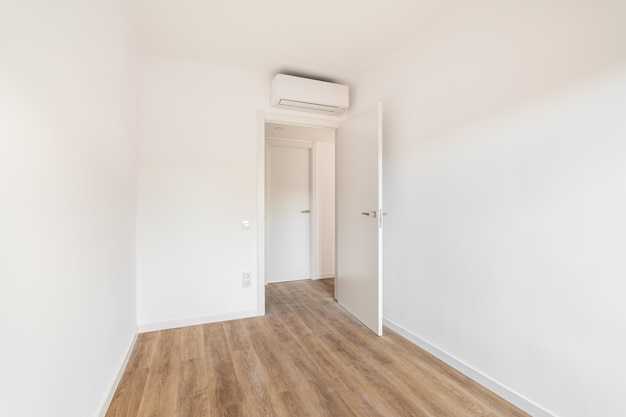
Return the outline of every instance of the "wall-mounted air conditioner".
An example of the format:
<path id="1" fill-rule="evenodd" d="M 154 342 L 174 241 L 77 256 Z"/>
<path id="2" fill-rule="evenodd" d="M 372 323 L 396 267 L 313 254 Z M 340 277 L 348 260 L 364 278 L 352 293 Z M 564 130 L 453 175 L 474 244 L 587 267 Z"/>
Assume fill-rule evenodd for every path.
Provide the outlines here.
<path id="1" fill-rule="evenodd" d="M 282 74 L 278 74 L 273 79 L 271 85 L 271 105 L 274 107 L 298 111 L 310 112 L 335 116 L 341 115 L 349 106 L 349 90 L 348 86 Z"/>

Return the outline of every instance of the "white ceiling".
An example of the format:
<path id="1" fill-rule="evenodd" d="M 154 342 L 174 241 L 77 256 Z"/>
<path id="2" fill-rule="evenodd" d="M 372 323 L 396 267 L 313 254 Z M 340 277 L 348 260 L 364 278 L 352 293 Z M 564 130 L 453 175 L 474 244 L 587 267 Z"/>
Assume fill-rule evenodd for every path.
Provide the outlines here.
<path id="1" fill-rule="evenodd" d="M 453 0 L 129 0 L 132 18 L 141 53 L 160 55 L 265 72 L 271 76 L 280 72 L 350 84 L 368 69 L 414 37 L 430 22 L 446 9 Z"/>

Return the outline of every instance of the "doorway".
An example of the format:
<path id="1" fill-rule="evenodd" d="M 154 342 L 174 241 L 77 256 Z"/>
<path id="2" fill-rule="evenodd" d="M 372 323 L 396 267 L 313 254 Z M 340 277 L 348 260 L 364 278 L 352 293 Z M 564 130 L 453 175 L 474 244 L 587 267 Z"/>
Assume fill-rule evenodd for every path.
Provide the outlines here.
<path id="1" fill-rule="evenodd" d="M 334 128 L 324 128 L 284 123 L 266 122 L 264 126 L 265 174 L 264 206 L 265 248 L 264 252 L 265 272 L 265 283 L 271 283 L 307 279 L 332 278 L 335 274 L 335 227 Z"/>
<path id="2" fill-rule="evenodd" d="M 383 134 L 382 102 L 361 109 L 346 120 L 335 120 L 331 121 L 265 112 L 261 110 L 257 111 L 258 187 L 258 214 L 257 315 L 265 315 L 266 252 L 265 193 L 265 167 L 266 131 L 268 123 L 279 123 L 284 131 L 286 126 L 329 128 L 342 146 L 332 148 L 336 151 L 335 163 L 337 182 L 337 205 L 333 212 L 339 226 L 337 230 L 335 280 L 339 280 L 335 286 L 335 299 L 365 325 L 378 335 L 382 335 L 382 288 L 383 280 L 382 257 L 383 248 L 382 241 L 383 218 L 387 213 L 383 212 L 382 189 L 382 138 Z M 364 269 L 363 259 L 371 260 Z M 317 245 L 312 245 L 312 252 Z M 312 223 L 316 220 L 313 214 Z M 312 164 L 313 170 L 317 164 Z"/>

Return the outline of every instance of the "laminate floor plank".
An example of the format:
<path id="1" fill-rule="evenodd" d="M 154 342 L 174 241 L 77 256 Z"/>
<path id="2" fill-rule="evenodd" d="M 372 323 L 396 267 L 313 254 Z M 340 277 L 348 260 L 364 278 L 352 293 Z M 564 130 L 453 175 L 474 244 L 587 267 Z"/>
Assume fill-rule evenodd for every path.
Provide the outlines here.
<path id="1" fill-rule="evenodd" d="M 226 333 L 228 344 L 230 351 L 234 351 L 238 350 L 247 349 L 251 346 L 251 342 L 248 336 L 248 331 L 244 321 L 240 320 L 231 320 L 233 321 L 224 322 L 223 326 Z"/>
<path id="2" fill-rule="evenodd" d="M 383 394 L 381 390 L 370 390 L 370 382 L 361 377 L 355 377 L 355 369 L 351 367 L 345 367 L 338 371 L 336 375 L 337 380 L 335 385 L 340 396 L 347 402 L 348 402 L 356 414 L 363 417 L 368 416 L 403 416 L 396 406 Z"/>
<path id="3" fill-rule="evenodd" d="M 296 390 L 290 390 L 278 394 L 283 406 L 283 410 L 285 411 L 286 415 L 296 417 L 306 417 L 313 416 L 316 414 L 311 414 L 312 410 L 308 409 L 306 405 L 307 404 L 306 397 L 303 398 Z"/>
<path id="4" fill-rule="evenodd" d="M 361 366 L 358 364 L 348 369 L 352 378 L 356 378 L 363 384 L 367 384 L 368 388 L 368 392 L 375 391 L 381 393 L 385 402 L 391 405 L 395 415 L 408 417 L 410 416 L 418 417 L 437 416 L 437 414 L 431 414 L 428 410 L 428 404 L 410 395 L 407 391 L 396 385 L 395 380 L 389 378 L 378 368 L 373 368 L 367 365 Z"/>
<path id="5" fill-rule="evenodd" d="M 358 417 L 353 408 L 343 399 L 334 385 L 319 379 L 305 381 L 301 386 L 304 393 L 303 396 L 316 412 L 315 416 L 333 417 L 337 416 L 348 417 Z"/>
<path id="6" fill-rule="evenodd" d="M 203 334 L 203 356 L 206 362 L 207 367 L 211 367 L 215 363 L 230 359 L 230 352 L 226 335 L 223 325 L 219 324 L 211 324 L 199 326 L 191 326 L 194 328 L 202 328 Z"/>
<path id="7" fill-rule="evenodd" d="M 207 375 L 209 382 L 209 401 L 217 408 L 223 408 L 240 402 L 242 398 L 242 390 L 241 385 L 237 379 L 234 366 L 231 357 L 229 359 L 214 363 L 213 366 L 207 369 Z"/>
<path id="8" fill-rule="evenodd" d="M 524 417 L 525 413 L 389 329 L 384 328 L 384 336 L 378 337 L 334 301 L 334 279 L 270 284 L 266 289 L 266 316 L 140 334 L 124 374 L 105 417 L 366 417 L 373 416 L 414 417 Z"/>
<path id="9" fill-rule="evenodd" d="M 107 413 L 107 417 L 120 417 L 137 415 L 138 409 L 141 402 L 148 375 L 148 368 L 143 367 L 126 371 L 119 385 L 116 395 L 117 400 L 113 402 Z"/>

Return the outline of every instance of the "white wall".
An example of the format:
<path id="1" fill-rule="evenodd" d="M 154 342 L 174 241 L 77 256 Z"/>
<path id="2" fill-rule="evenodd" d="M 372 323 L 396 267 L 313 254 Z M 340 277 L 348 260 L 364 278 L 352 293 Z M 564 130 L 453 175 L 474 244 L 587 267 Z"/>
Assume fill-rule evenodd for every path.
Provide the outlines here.
<path id="1" fill-rule="evenodd" d="M 521 404 L 534 415 L 542 415 L 541 408 L 559 416 L 626 415 L 622 394 L 626 344 L 625 265 L 626 237 L 626 55 L 625 2 L 609 1 L 556 1 L 521 3 L 478 1 L 459 5 L 429 27 L 420 37 L 367 74 L 354 88 L 357 109 L 380 98 L 385 104 L 384 180 L 386 209 L 384 311 L 387 322 L 401 327 L 416 340 L 445 357 L 463 362 L 479 379 Z"/>
<path id="2" fill-rule="evenodd" d="M 56 2 L 21 0 L 3 2 L 0 17 L 0 225 L 0 415 L 9 417 L 76 417 L 95 416 L 106 404 L 106 397 L 116 378 L 136 332 L 135 273 L 135 117 L 136 95 L 134 52 L 125 21 L 124 2 L 115 0 L 85 1 L 60 0 Z"/>
<path id="3" fill-rule="evenodd" d="M 138 321 L 141 331 L 145 331 L 250 316 L 257 314 L 257 110 L 266 110 L 287 115 L 298 113 L 285 111 L 277 112 L 269 108 L 269 87 L 271 77 L 265 74 L 153 56 L 142 56 L 140 60 L 139 83 L 138 212 L 137 241 Z M 253 271 L 252 288 L 242 288 L 242 271 Z M 252 222 L 251 230 L 243 232 L 241 224 L 244 219 Z"/>
<path id="4" fill-rule="evenodd" d="M 138 167 L 138 246 L 137 250 L 138 318 L 141 331 L 253 315 L 257 308 L 256 297 L 257 123 L 257 110 L 266 106 L 269 84 L 265 75 L 244 71 L 147 56 L 140 59 L 140 133 Z M 242 288 L 241 275 L 244 270 L 255 271 L 251 288 Z M 252 221 L 252 230 L 243 231 L 241 226 L 242 219 Z"/>

